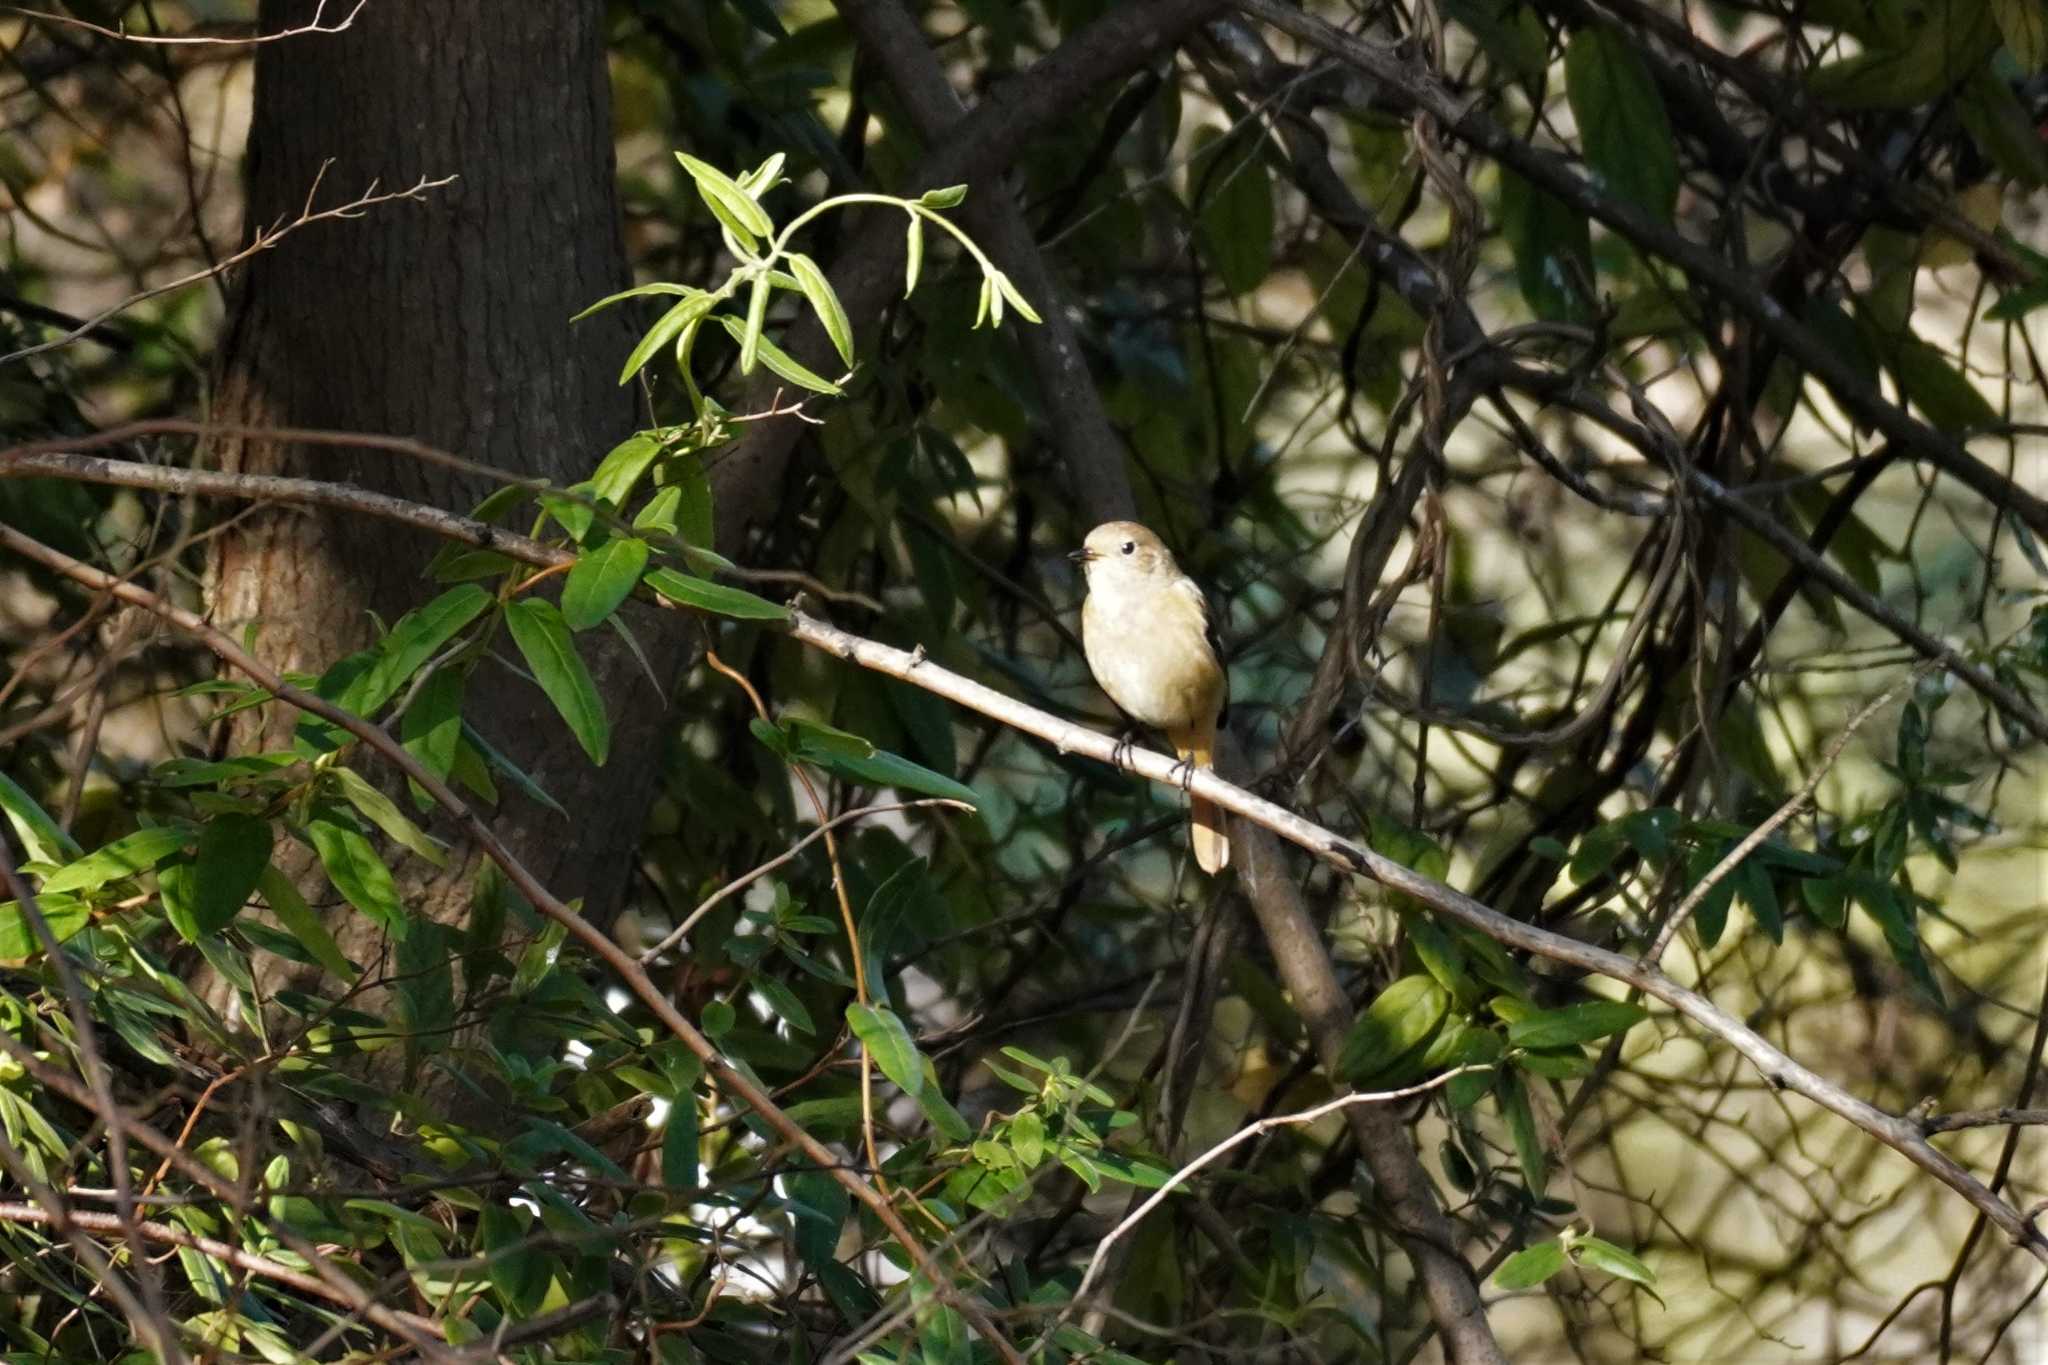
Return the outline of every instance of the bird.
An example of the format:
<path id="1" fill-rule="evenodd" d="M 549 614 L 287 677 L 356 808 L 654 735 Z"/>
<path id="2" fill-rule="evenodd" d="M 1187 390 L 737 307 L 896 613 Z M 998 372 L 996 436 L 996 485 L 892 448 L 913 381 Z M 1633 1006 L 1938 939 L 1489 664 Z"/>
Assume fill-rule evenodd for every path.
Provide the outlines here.
<path id="1" fill-rule="evenodd" d="M 1154 532 L 1134 521 L 1111 521 L 1095 527 L 1069 557 L 1082 566 L 1088 589 L 1081 613 L 1083 650 L 1094 678 L 1114 703 L 1139 723 L 1163 732 L 1189 771 L 1213 766 L 1217 731 L 1229 687 L 1210 632 L 1208 603 L 1199 587 L 1181 571 L 1169 549 Z M 1190 793 L 1191 844 L 1196 864 L 1212 876 L 1229 865 L 1230 847 L 1220 808 Z"/>

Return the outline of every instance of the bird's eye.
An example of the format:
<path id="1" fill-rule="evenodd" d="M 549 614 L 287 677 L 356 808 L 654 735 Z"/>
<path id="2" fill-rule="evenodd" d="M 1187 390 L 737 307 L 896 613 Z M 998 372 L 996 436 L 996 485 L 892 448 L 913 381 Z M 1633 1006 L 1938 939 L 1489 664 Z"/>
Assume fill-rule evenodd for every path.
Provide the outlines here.
<path id="1" fill-rule="evenodd" d="M 1121 547 L 1121 553 L 1128 556 L 1134 553 L 1135 549 L 1135 542 L 1131 541 L 1125 541 Z"/>

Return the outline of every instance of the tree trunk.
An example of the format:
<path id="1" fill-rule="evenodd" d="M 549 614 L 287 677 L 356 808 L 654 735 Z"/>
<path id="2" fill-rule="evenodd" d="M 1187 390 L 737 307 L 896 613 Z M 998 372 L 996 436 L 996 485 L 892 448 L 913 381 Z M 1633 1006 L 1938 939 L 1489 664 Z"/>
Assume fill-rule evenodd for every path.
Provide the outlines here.
<path id="1" fill-rule="evenodd" d="M 624 282 L 601 4 L 492 4 L 482 0 L 377 0 L 342 34 L 294 36 L 259 48 L 246 168 L 249 233 L 298 217 L 317 184 L 317 206 L 452 175 L 421 202 L 387 202 L 354 219 L 310 226 L 254 260 L 239 282 L 222 346 L 215 418 L 223 423 L 335 429 L 410 437 L 515 474 L 573 483 L 635 426 L 631 395 L 615 379 L 632 337 L 617 311 L 571 327 L 571 315 Z M 545 883 L 607 917 L 623 892 L 660 749 L 651 683 L 610 630 L 582 639 L 617 726 L 609 766 L 595 770 L 535 686 L 488 661 L 472 675 L 467 718 L 577 817 L 573 823 L 508 789 L 493 823 Z M 219 539 L 213 566 L 213 616 L 229 630 L 259 623 L 258 652 L 284 666 L 316 672 L 375 638 L 372 614 L 387 624 L 435 590 L 423 572 L 432 543 L 370 519 L 296 510 L 260 514 Z M 219 439 L 208 452 L 223 469 L 331 478 L 454 509 L 468 508 L 494 485 L 445 467 L 387 453 L 257 439 Z M 460 869 L 400 884 L 412 905 L 437 918 L 459 914 Z M 345 912 L 333 925 L 344 951 L 365 962 L 377 955 L 374 925 Z M 635 632 L 665 680 L 679 655 L 677 631 L 644 627 Z M 264 0 L 266 32 L 305 23 L 313 8 L 305 0 Z M 281 748 L 295 717 L 278 713 L 235 739 Z"/>

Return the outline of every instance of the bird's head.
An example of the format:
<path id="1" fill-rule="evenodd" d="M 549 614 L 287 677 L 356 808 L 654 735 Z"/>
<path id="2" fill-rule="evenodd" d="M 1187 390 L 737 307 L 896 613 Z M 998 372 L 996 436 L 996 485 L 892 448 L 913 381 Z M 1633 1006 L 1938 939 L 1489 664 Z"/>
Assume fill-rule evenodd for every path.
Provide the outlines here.
<path id="1" fill-rule="evenodd" d="M 1176 577 L 1179 571 L 1171 553 L 1157 535 L 1142 525 L 1127 520 L 1100 524 L 1088 534 L 1081 548 L 1068 556 L 1082 566 L 1091 584 L 1133 582 L 1156 577 Z"/>

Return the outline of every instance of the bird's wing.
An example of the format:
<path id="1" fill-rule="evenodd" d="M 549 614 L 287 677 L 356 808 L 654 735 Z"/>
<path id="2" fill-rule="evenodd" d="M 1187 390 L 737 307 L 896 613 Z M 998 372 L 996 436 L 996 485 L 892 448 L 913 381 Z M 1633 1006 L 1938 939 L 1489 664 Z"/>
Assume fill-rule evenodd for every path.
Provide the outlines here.
<path id="1" fill-rule="evenodd" d="M 1218 709 L 1219 717 L 1228 704 L 1229 683 L 1222 645 L 1215 618 L 1211 611 L 1206 597 L 1200 587 L 1192 578 L 1182 575 L 1174 585 L 1176 590 L 1192 598 L 1196 606 L 1204 640 L 1222 678 L 1222 691 Z"/>

